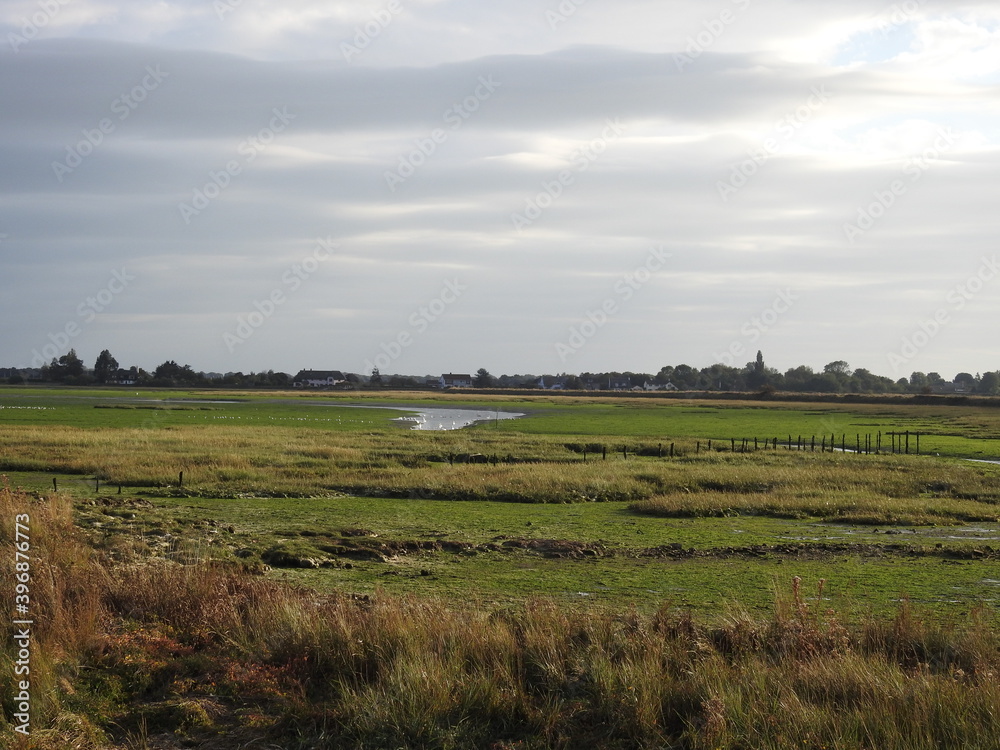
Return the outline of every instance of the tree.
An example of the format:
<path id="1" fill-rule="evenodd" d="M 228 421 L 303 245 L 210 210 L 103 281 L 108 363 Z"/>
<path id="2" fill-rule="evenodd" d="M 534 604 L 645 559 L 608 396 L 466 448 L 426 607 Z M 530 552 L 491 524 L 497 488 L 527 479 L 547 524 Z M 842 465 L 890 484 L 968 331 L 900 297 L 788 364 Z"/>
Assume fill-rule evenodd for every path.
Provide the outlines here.
<path id="1" fill-rule="evenodd" d="M 408 376 L 395 375 L 390 377 L 387 385 L 392 388 L 408 388 L 415 387 L 419 384 L 414 377 Z"/>
<path id="2" fill-rule="evenodd" d="M 699 383 L 699 372 L 684 363 L 673 368 L 671 375 L 672 382 L 680 389 L 687 389 L 692 390 L 697 388 Z"/>
<path id="3" fill-rule="evenodd" d="M 982 375 L 977 389 L 978 393 L 985 395 L 996 395 L 1000 389 L 1000 375 L 996 372 L 987 372 Z"/>
<path id="4" fill-rule="evenodd" d="M 976 379 L 972 374 L 965 372 L 961 372 L 956 375 L 953 381 L 955 385 L 967 390 L 973 390 L 976 385 Z"/>
<path id="5" fill-rule="evenodd" d="M 114 377 L 119 367 L 117 360 L 105 349 L 99 355 L 95 363 L 94 370 L 95 377 L 101 384 L 105 384 Z"/>
<path id="6" fill-rule="evenodd" d="M 827 373 L 837 375 L 843 375 L 848 377 L 852 374 L 848 363 L 842 360 L 838 360 L 827 364 L 824 368 L 824 373 Z"/>
<path id="7" fill-rule="evenodd" d="M 180 375 L 182 369 L 174 360 L 168 360 L 156 367 L 153 374 L 154 378 L 161 379 L 173 379 Z"/>
<path id="8" fill-rule="evenodd" d="M 42 376 L 43 380 L 55 382 L 61 381 L 65 376 L 64 368 L 60 364 L 54 356 L 49 364 L 42 366 Z"/>
<path id="9" fill-rule="evenodd" d="M 156 368 L 153 374 L 154 380 L 167 381 L 174 383 L 182 382 L 191 383 L 199 380 L 199 374 L 194 372 L 189 365 L 180 366 L 174 360 L 167 360 Z"/>
<path id="10" fill-rule="evenodd" d="M 64 369 L 65 377 L 79 377 L 83 375 L 85 367 L 83 362 L 76 354 L 75 349 L 71 349 L 68 353 L 59 358 L 59 363 Z"/>
<path id="11" fill-rule="evenodd" d="M 379 369 L 376 367 L 374 367 L 371 373 L 370 380 L 370 385 L 378 387 L 382 385 L 382 378 Z"/>
<path id="12" fill-rule="evenodd" d="M 83 363 L 77 355 L 73 348 L 68 353 L 60 357 L 59 359 L 53 358 L 49 364 L 43 368 L 43 378 L 55 382 L 63 382 L 71 378 L 79 378 L 83 376 L 85 368 Z"/>
<path id="13" fill-rule="evenodd" d="M 488 388 L 493 387 L 495 380 L 491 374 L 484 368 L 479 368 L 473 382 L 474 386 L 478 388 Z"/>
<path id="14" fill-rule="evenodd" d="M 803 391 L 807 390 L 806 384 L 814 377 L 814 373 L 811 367 L 805 365 L 801 365 L 797 367 L 788 369 L 784 376 L 785 388 L 792 391 Z"/>
<path id="15" fill-rule="evenodd" d="M 842 382 L 843 378 L 832 372 L 824 372 L 813 376 L 806 382 L 804 390 L 808 392 L 821 393 L 838 393 L 843 391 Z"/>

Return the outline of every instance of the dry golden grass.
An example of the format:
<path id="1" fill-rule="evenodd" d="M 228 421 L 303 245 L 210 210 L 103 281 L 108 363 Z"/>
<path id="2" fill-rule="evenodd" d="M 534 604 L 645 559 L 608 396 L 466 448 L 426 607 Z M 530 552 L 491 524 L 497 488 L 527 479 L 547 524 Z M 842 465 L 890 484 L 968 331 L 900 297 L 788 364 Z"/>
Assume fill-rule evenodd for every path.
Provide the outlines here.
<path id="1" fill-rule="evenodd" d="M 605 461 L 591 454 L 585 463 L 577 445 L 570 449 L 556 437 L 488 432 L 418 434 L 387 430 L 361 434 L 280 428 L 192 426 L 139 430 L 20 427 L 0 430 L 0 469 L 73 473 L 100 478 L 104 483 L 149 488 L 175 494 L 180 472 L 184 471 L 184 492 L 209 497 L 271 496 L 314 497 L 346 493 L 356 495 L 556 503 L 629 500 L 637 512 L 673 516 L 760 514 L 781 517 L 816 517 L 847 522 L 923 524 L 997 520 L 1000 515 L 1000 489 L 982 467 L 928 457 L 806 453 L 778 450 L 744 454 L 724 452 L 694 454 L 691 445 L 678 445 L 683 457 L 673 459 L 648 456 L 633 455 L 642 445 L 634 443 L 627 461 L 613 451 Z M 497 458 L 498 464 L 450 464 L 449 457 L 474 453 Z"/>

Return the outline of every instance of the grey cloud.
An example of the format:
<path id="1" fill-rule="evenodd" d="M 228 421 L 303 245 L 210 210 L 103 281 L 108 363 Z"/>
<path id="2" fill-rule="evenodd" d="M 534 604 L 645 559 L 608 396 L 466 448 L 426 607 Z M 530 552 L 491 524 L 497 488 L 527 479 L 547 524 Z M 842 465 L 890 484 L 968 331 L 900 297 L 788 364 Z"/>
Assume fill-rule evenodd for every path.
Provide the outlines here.
<path id="1" fill-rule="evenodd" d="M 106 117 L 117 123 L 125 110 L 119 100 L 149 76 L 147 68 L 168 76 L 119 124 L 122 132 L 169 142 L 180 139 L 243 139 L 267 125 L 273 107 L 286 108 L 294 115 L 297 132 L 393 131 L 441 127 L 447 110 L 475 92 L 481 76 L 500 83 L 495 102 L 488 102 L 469 123 L 469 127 L 519 131 L 550 127 L 585 126 L 608 117 L 672 119 L 685 122 L 714 121 L 754 111 L 797 105 L 813 85 L 825 82 L 858 95 L 891 96 L 893 79 L 848 73 L 835 75 L 749 55 L 704 55 L 693 68 L 678 72 L 671 54 L 650 54 L 588 46 L 536 56 L 496 56 L 420 69 L 368 69 L 333 63 L 268 64 L 228 55 L 160 49 L 102 42 L 54 40 L 40 41 L 18 54 L 0 53 L 0 92 L 17 105 L 3 111 L 4 127 L 26 138 L 72 137 Z"/>

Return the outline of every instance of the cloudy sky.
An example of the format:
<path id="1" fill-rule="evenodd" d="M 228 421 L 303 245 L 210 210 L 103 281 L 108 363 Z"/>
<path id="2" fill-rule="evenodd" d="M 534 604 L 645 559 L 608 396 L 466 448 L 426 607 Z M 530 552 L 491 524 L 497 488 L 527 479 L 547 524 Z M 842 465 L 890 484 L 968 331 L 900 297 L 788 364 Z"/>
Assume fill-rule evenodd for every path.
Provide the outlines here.
<path id="1" fill-rule="evenodd" d="M 761 349 L 768 365 L 780 368 L 842 360 L 897 379 L 915 370 L 954 374 L 998 369 L 1000 69 L 1000 6 L 993 2 L 761 0 L 385 0 L 342 2 L 327 0 L 5 0 L 0 6 L 0 366 L 28 366 L 75 349 L 90 364 L 105 347 L 123 364 L 152 368 L 168 358 L 207 371 L 327 369 L 383 373 L 657 371 L 666 364 L 746 364 Z"/>

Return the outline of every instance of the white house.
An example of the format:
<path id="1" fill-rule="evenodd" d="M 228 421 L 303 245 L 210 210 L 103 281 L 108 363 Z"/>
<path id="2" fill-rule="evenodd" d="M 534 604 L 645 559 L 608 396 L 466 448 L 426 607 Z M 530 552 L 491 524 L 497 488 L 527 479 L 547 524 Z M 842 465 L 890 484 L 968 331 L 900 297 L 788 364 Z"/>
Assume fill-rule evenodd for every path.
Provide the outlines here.
<path id="1" fill-rule="evenodd" d="M 301 370 L 295 377 L 293 381 L 293 386 L 298 388 L 305 387 L 311 387 L 315 388 L 326 387 L 331 387 L 347 381 L 344 375 L 341 371 L 323 371 Z"/>
<path id="2" fill-rule="evenodd" d="M 647 391 L 658 391 L 662 390 L 667 391 L 674 391 L 678 390 L 676 386 L 670 382 L 662 385 L 651 381 L 645 381 L 643 388 Z"/>
<path id="3" fill-rule="evenodd" d="M 473 377 L 468 374 L 442 374 L 438 384 L 442 389 L 455 388 L 471 388 L 473 384 Z"/>

